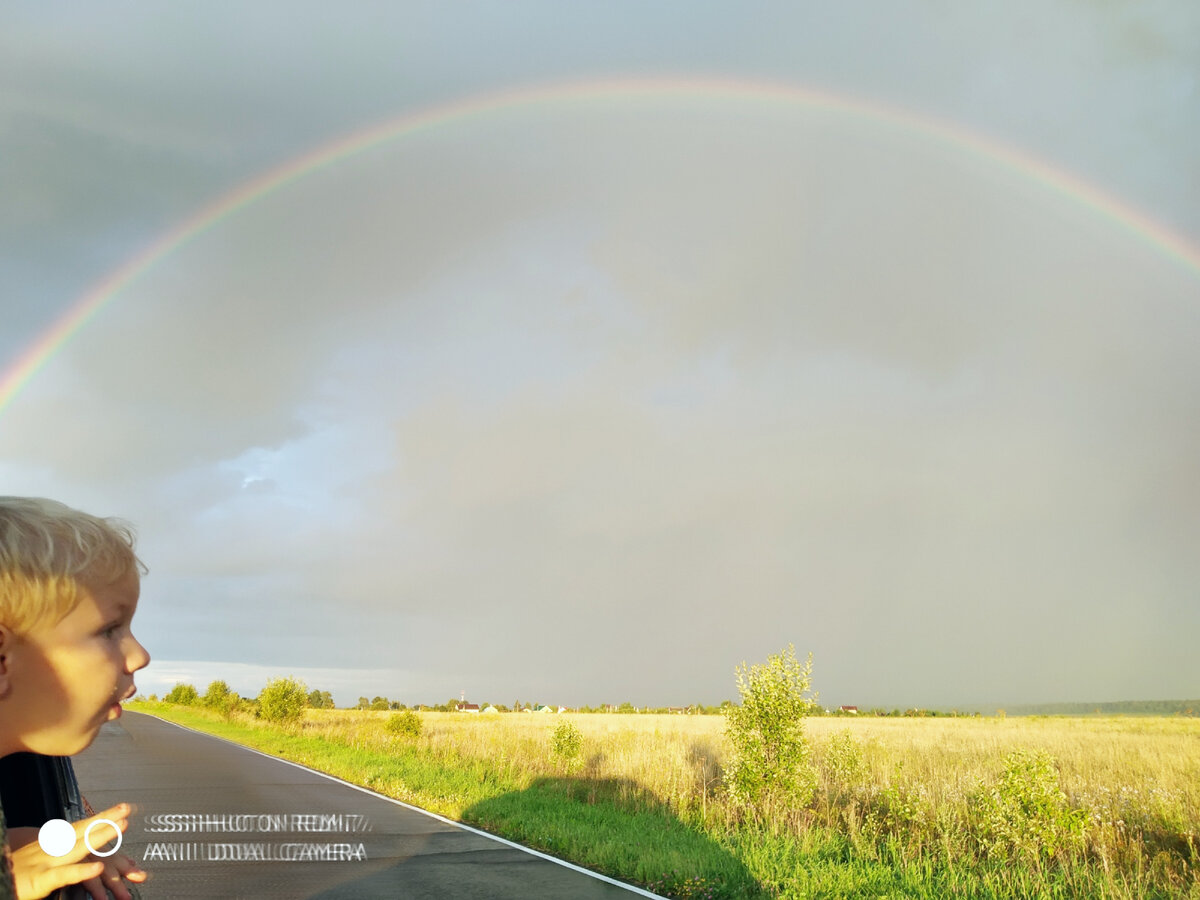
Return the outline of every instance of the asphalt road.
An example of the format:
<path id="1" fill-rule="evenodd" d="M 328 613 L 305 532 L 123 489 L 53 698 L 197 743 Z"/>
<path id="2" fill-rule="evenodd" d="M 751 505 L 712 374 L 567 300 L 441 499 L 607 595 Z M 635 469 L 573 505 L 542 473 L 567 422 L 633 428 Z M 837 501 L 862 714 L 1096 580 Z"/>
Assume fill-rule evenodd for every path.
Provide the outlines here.
<path id="1" fill-rule="evenodd" d="M 106 724 L 94 744 L 73 760 L 82 791 L 96 811 L 126 800 L 137 807 L 121 849 L 152 875 L 141 888 L 143 900 L 188 900 L 192 898 L 255 898 L 259 900 L 418 898 L 545 900 L 622 900 L 655 895 L 598 876 L 296 765 L 141 714 L 126 712 L 121 719 Z"/>

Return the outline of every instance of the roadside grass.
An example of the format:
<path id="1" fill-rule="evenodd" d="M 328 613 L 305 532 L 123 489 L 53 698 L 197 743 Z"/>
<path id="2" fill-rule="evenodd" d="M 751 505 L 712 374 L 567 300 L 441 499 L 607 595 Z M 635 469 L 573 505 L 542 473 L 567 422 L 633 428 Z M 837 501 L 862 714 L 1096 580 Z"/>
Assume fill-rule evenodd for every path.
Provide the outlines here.
<path id="1" fill-rule="evenodd" d="M 744 864 L 712 837 L 680 821 L 655 798 L 635 789 L 634 793 L 643 795 L 640 803 L 630 803 L 630 787 L 616 782 L 568 776 L 538 778 L 522 791 L 501 795 L 465 809 L 463 819 L 507 838 L 576 862 L 584 860 L 588 866 L 672 896 L 752 898 L 765 896 Z M 695 893 L 682 894 L 680 888 L 686 882 Z"/>
<path id="2" fill-rule="evenodd" d="M 300 763 L 669 896 L 682 898 L 831 897 L 1063 897 L 1200 899 L 1197 875 L 1200 823 L 1200 719 L 1033 718 L 884 719 L 812 718 L 805 722 L 820 785 L 812 804 L 800 811 L 759 822 L 732 805 L 720 783 L 727 751 L 721 717 L 586 714 L 565 716 L 422 714 L 419 736 L 387 729 L 389 714 L 350 710 L 312 710 L 292 729 L 277 729 L 239 713 L 227 719 L 202 708 L 142 703 L 130 706 Z"/>
<path id="3" fill-rule="evenodd" d="M 348 728 L 338 737 L 310 734 L 303 726 L 289 730 L 237 718 L 230 719 L 200 708 L 137 701 L 127 705 L 130 710 L 148 713 L 312 768 L 410 804 L 471 825 L 613 877 L 663 891 L 664 895 L 749 900 L 766 896 L 746 870 L 721 844 L 678 818 L 643 789 L 627 781 L 597 781 L 583 777 L 538 777 L 487 757 L 470 757 L 444 742 L 435 742 L 432 749 L 403 738 L 382 737 L 384 730 Z M 703 893 L 671 893 L 685 881 L 705 886 Z"/>

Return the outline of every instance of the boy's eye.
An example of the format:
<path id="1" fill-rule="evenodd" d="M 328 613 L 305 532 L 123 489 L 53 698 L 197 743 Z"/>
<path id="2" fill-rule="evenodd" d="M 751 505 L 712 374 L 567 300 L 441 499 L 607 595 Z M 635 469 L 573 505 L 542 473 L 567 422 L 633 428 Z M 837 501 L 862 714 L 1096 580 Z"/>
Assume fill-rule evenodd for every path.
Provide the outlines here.
<path id="1" fill-rule="evenodd" d="M 110 638 L 115 637 L 120 628 L 120 624 L 118 622 L 117 624 L 113 624 L 106 627 L 103 632 L 104 636 Z"/>

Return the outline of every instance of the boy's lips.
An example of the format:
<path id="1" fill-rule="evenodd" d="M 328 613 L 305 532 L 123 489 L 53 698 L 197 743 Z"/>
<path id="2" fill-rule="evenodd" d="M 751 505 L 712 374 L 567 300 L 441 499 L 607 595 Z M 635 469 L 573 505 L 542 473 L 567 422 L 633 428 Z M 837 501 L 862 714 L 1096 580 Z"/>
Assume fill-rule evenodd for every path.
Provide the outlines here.
<path id="1" fill-rule="evenodd" d="M 121 708 L 121 703 L 129 699 L 136 694 L 137 690 L 135 685 L 132 685 L 123 695 L 112 702 L 107 711 L 111 713 L 113 710 L 117 710 L 119 715 Z"/>
<path id="2" fill-rule="evenodd" d="M 114 696 L 113 705 L 124 702 L 129 699 L 137 693 L 137 689 L 135 684 L 131 684 L 125 692 L 119 696 Z"/>

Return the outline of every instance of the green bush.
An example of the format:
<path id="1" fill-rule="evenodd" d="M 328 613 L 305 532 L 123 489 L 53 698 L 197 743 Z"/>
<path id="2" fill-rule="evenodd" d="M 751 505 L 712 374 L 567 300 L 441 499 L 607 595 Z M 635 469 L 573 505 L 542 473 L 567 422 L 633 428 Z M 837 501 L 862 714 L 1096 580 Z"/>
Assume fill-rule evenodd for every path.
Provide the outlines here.
<path id="1" fill-rule="evenodd" d="M 163 698 L 165 702 L 175 704 L 188 706 L 195 705 L 199 700 L 199 696 L 195 687 L 190 684 L 179 683 L 175 685 L 167 695 Z"/>
<path id="2" fill-rule="evenodd" d="M 270 722 L 280 724 L 295 723 L 300 719 L 307 704 L 308 689 L 302 682 L 290 677 L 270 680 L 258 697 L 259 716 Z"/>
<path id="3" fill-rule="evenodd" d="M 422 732 L 422 718 L 416 713 L 410 710 L 389 716 L 385 724 L 385 729 L 391 734 L 412 739 L 418 738 Z"/>
<path id="4" fill-rule="evenodd" d="M 840 790 L 851 790 L 862 783 L 865 772 L 862 747 L 847 728 L 833 735 L 830 739 L 824 755 L 824 766 L 827 778 L 831 785 Z"/>
<path id="5" fill-rule="evenodd" d="M 725 708 L 726 733 L 733 751 L 726 782 L 734 801 L 764 813 L 802 808 L 809 803 L 816 789 L 816 774 L 811 763 L 809 746 L 804 736 L 802 720 L 816 709 L 816 694 L 811 692 L 811 653 L 803 665 L 796 659 L 794 646 L 790 645 L 782 652 L 769 656 L 766 664 L 749 666 L 743 662 L 735 671 L 742 704 Z"/>
<path id="6" fill-rule="evenodd" d="M 582 735 L 576 726 L 567 720 L 559 723 L 553 730 L 551 751 L 553 756 L 569 766 L 579 757 L 582 746 Z"/>
<path id="7" fill-rule="evenodd" d="M 1019 750 L 1005 757 L 1005 769 L 997 782 L 981 784 L 972 802 L 977 843 L 986 856 L 1001 858 L 1023 855 L 1037 857 L 1053 857 L 1081 846 L 1087 814 L 1085 810 L 1071 808 L 1059 784 L 1059 778 L 1054 758 L 1045 752 Z"/>
<path id="8" fill-rule="evenodd" d="M 238 697 L 224 680 L 215 680 L 209 685 L 205 694 L 202 699 L 204 705 L 213 709 L 228 717 L 237 704 Z"/>

